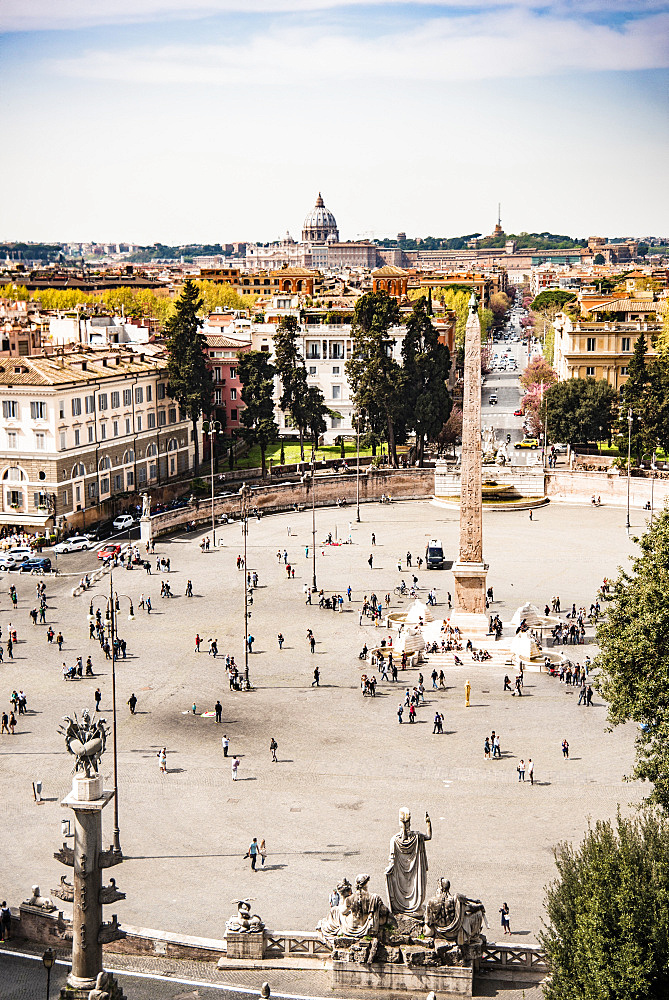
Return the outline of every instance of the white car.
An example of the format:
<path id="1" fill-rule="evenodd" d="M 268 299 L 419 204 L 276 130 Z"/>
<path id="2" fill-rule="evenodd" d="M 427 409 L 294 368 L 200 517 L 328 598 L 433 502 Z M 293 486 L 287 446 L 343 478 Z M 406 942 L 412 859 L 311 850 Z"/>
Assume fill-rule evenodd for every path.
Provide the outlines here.
<path id="1" fill-rule="evenodd" d="M 91 542 L 86 536 L 71 536 L 70 538 L 58 543 L 53 547 L 53 551 L 59 554 L 73 552 L 71 551 L 88 550 L 91 546 Z"/>
<path id="2" fill-rule="evenodd" d="M 28 547 L 16 547 L 15 549 L 0 553 L 0 569 L 13 569 L 31 558 L 33 554 L 32 550 Z"/>
<path id="3" fill-rule="evenodd" d="M 124 514 L 117 517 L 113 522 L 113 528 L 117 531 L 122 531 L 133 527 L 135 523 L 135 519 L 132 515 Z"/>

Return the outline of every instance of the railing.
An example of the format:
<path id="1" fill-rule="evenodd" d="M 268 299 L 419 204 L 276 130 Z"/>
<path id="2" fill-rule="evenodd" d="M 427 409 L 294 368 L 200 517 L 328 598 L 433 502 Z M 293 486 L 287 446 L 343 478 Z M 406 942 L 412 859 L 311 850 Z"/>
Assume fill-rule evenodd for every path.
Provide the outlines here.
<path id="1" fill-rule="evenodd" d="M 524 946 L 498 945 L 493 942 L 488 942 L 484 947 L 479 966 L 480 971 L 497 972 L 504 971 L 516 974 L 520 979 L 520 974 L 525 973 L 543 977 L 547 975 L 549 971 L 544 952 L 537 946 Z"/>
<path id="2" fill-rule="evenodd" d="M 265 929 L 264 936 L 264 958 L 285 958 L 292 957 L 329 958 L 331 954 L 331 948 L 321 940 L 316 933 L 290 932 L 276 932 Z"/>

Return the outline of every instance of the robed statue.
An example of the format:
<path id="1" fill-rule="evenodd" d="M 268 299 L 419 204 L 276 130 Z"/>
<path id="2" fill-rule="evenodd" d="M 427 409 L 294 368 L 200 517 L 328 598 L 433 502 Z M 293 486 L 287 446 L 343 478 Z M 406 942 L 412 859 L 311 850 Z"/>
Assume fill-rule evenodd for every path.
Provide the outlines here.
<path id="1" fill-rule="evenodd" d="M 399 813 L 400 831 L 391 839 L 389 865 L 385 872 L 389 905 L 392 914 L 407 914 L 417 916 L 422 913 L 422 905 L 426 894 L 428 866 L 425 842 L 432 838 L 432 829 L 429 815 L 425 813 L 425 818 L 427 830 L 426 834 L 411 830 L 411 815 L 409 809 L 401 809 Z"/>

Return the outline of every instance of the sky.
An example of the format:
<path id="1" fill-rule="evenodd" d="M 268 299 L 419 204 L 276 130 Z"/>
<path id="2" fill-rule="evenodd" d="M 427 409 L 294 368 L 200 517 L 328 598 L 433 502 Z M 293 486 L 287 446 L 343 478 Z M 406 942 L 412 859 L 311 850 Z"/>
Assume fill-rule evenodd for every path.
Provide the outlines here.
<path id="1" fill-rule="evenodd" d="M 289 233 L 299 239 L 303 220 L 320 190 L 345 239 L 393 236 L 449 236 L 493 231 L 499 201 L 505 232 L 555 232 L 578 236 L 669 235 L 667 97 L 669 54 L 669 0 L 435 0 L 431 3 L 345 0 L 3 0 L 0 5 L 1 181 L 0 239 L 160 243 L 270 241 Z"/>

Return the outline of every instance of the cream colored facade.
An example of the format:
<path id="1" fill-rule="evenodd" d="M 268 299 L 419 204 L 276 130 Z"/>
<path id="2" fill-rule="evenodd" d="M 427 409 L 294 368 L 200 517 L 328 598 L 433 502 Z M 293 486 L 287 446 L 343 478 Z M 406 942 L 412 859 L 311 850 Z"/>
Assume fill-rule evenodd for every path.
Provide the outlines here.
<path id="1" fill-rule="evenodd" d="M 2 484 L 0 523 L 35 529 L 81 514 L 80 521 L 91 511 L 89 522 L 113 511 L 113 499 L 164 483 L 192 468 L 194 451 L 191 423 L 167 394 L 166 360 L 133 350 L 73 350 L 56 355 L 0 361 L 0 477 Z"/>
<path id="2" fill-rule="evenodd" d="M 573 320 L 564 313 L 559 313 L 555 320 L 554 366 L 560 380 L 577 377 L 584 378 L 606 379 L 618 392 L 627 379 L 629 362 L 633 352 L 635 343 L 641 333 L 645 335 L 648 347 L 648 356 L 654 355 L 651 339 L 660 329 L 660 323 L 638 322 L 625 323 Z"/>

